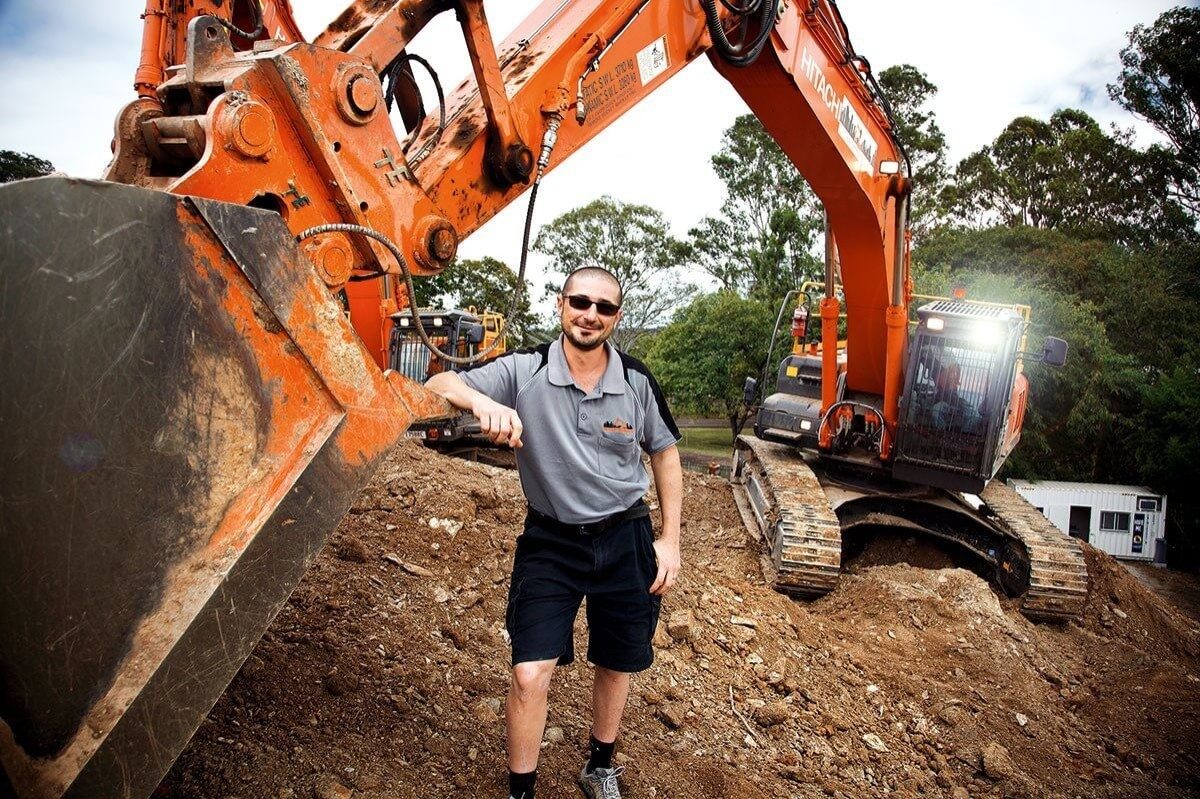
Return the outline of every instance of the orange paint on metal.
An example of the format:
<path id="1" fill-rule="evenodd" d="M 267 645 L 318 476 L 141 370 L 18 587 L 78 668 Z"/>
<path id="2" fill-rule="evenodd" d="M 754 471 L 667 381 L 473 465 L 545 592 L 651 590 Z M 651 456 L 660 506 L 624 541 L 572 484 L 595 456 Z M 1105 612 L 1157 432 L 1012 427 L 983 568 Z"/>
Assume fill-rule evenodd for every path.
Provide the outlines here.
<path id="1" fill-rule="evenodd" d="M 880 457 L 884 460 L 889 459 L 898 424 L 898 405 L 903 383 L 903 376 L 902 372 L 908 335 L 907 322 L 907 307 L 893 305 L 886 308 L 885 321 L 887 328 L 887 353 L 885 387 L 883 397 L 884 429 L 880 445 Z"/>
<path id="2" fill-rule="evenodd" d="M 202 221 L 189 212 L 180 213 L 185 232 L 185 242 L 201 281 L 223 287 L 220 307 L 205 306 L 204 313 L 224 318 L 222 324 L 236 330 L 254 356 L 254 374 L 261 386 L 250 388 L 268 399 L 267 431 L 253 455 L 253 474 L 261 476 L 243 487 L 228 507 L 207 546 L 216 552 L 227 547 L 243 548 L 287 492 L 343 417 L 331 395 L 323 389 L 321 368 L 299 356 L 288 333 L 264 323 L 264 311 L 254 289 Z M 205 380 L 229 379 L 214 369 Z M 227 387 L 207 386 L 209 392 L 229 391 Z M 210 468 L 219 469 L 221 464 L 213 463 Z"/>
<path id="3" fill-rule="evenodd" d="M 568 104 L 588 63 L 607 45 L 596 71 L 583 83 L 588 112 L 585 124 L 563 124 L 550 166 L 551 170 L 711 46 L 702 9 L 687 0 L 664 0 L 643 7 L 636 1 L 577 0 L 564 5 L 548 0 L 494 49 L 480 1 L 465 0 L 459 16 L 478 80 L 465 82 L 446 104 L 453 110 L 443 140 L 418 164 L 420 183 L 411 174 L 385 115 L 373 113 L 378 89 L 373 74 L 387 65 L 442 6 L 427 0 L 361 0 L 316 40 L 324 46 L 347 47 L 362 58 L 301 45 L 259 52 L 207 66 L 206 82 L 222 81 L 229 91 L 210 105 L 209 118 L 236 92 L 265 105 L 276 115 L 279 132 L 268 158 L 250 159 L 230 146 L 222 127 L 209 124 L 205 155 L 171 190 L 243 203 L 262 197 L 279 208 L 293 231 L 329 221 L 353 222 L 379 230 L 395 240 L 416 275 L 440 270 L 453 241 L 465 238 L 523 192 L 525 185 L 499 186 L 488 169 L 488 140 L 499 141 L 490 154 L 509 167 L 514 162 L 503 147 L 542 140 L 546 103 Z M 887 424 L 894 424 L 903 346 L 897 346 L 890 290 L 898 270 L 889 268 L 896 204 L 889 201 L 890 178 L 877 170 L 881 160 L 900 160 L 888 123 L 853 64 L 844 63 L 844 34 L 826 0 L 810 4 L 786 4 L 763 55 L 750 67 L 735 70 L 714 56 L 714 65 L 733 85 L 823 201 L 838 242 L 848 328 L 844 366 L 838 359 L 835 319 L 826 318 L 832 299 L 822 303 L 823 406 L 832 406 L 838 371 L 845 368 L 848 389 L 882 395 Z M 408 305 L 398 282 L 389 278 L 345 285 L 351 319 L 377 367 L 386 367 L 390 312 Z M 381 245 L 349 235 L 354 271 L 397 270 Z M 660 45 L 663 68 L 645 77 L 637 57 L 652 44 Z M 419 220 L 448 219 L 445 234 L 431 235 Z M 360 116 L 348 122 L 339 111 L 339 98 Z M 238 130 L 244 142 L 257 142 L 259 130 Z M 321 264 L 328 281 L 344 271 Z M 217 0 L 204 0 L 188 15 L 206 10 Z"/>
<path id="4" fill-rule="evenodd" d="M 822 413 L 826 413 L 837 400 L 836 380 L 827 379 L 827 375 L 837 376 L 838 369 L 838 321 L 840 314 L 840 302 L 834 297 L 826 297 L 820 302 L 822 369 Z"/>

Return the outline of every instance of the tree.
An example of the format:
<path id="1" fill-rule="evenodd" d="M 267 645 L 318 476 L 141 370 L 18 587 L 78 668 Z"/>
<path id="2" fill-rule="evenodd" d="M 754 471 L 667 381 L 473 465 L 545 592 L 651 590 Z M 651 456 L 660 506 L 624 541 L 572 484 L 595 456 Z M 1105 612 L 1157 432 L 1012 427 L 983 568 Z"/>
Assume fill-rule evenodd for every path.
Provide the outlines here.
<path id="1" fill-rule="evenodd" d="M 689 305 L 678 312 L 672 322 L 654 337 L 646 357 L 647 362 L 667 396 L 687 408 L 701 413 L 720 412 L 726 417 L 734 434 L 741 427 L 746 415 L 742 397 L 742 387 L 746 376 L 758 376 L 765 358 L 773 322 L 772 310 L 760 301 L 744 299 L 734 292 L 724 290 L 699 296 Z"/>
<path id="2" fill-rule="evenodd" d="M 512 305 L 512 296 L 517 284 L 517 275 L 501 261 L 486 256 L 481 259 L 469 259 L 456 261 L 436 276 L 414 279 L 417 306 L 421 307 L 466 308 L 473 306 L 479 311 L 488 310 L 507 314 Z M 528 344 L 538 325 L 537 316 L 531 312 L 530 286 L 527 280 L 522 295 L 508 330 L 509 341 L 518 345 Z"/>
<path id="3" fill-rule="evenodd" d="M 1132 135 L 1126 131 L 1104 132 L 1090 116 L 1075 109 L 1064 109 L 1054 113 L 1048 122 L 1024 116 L 1013 120 L 992 144 L 964 159 L 955 170 L 955 186 L 948 192 L 957 220 L 978 230 L 995 224 L 1061 230 L 1078 237 L 1098 237 L 1140 246 L 1185 235 L 1191 224 L 1180 207 L 1167 196 L 1167 178 L 1157 157 L 1132 147 Z"/>
<path id="4" fill-rule="evenodd" d="M 1121 51 L 1122 71 L 1116 83 L 1107 85 L 1109 96 L 1127 110 L 1147 121 L 1167 137 L 1176 168 L 1171 176 L 1174 196 L 1195 217 L 1200 216 L 1200 57 L 1200 7 L 1177 7 L 1162 14 L 1150 28 L 1138 24 L 1129 34 L 1129 45 Z"/>
<path id="5" fill-rule="evenodd" d="M 1170 557 L 1172 564 L 1187 564 L 1193 567 L 1200 561 L 1200 542 L 1194 532 L 1200 529 L 1200 502 L 1195 499 L 1196 464 L 1200 462 L 1200 361 L 1185 359 L 1147 390 L 1136 428 L 1137 435 L 1133 440 L 1134 449 L 1144 481 L 1170 497 L 1168 544 L 1171 548 Z"/>
<path id="6" fill-rule="evenodd" d="M 622 322 L 613 337 L 614 345 L 629 353 L 646 334 L 666 323 L 671 312 L 691 298 L 696 289 L 683 280 L 681 267 L 686 257 L 686 247 L 672 236 L 662 213 L 648 206 L 626 203 L 606 196 L 561 215 L 540 230 L 533 248 L 552 257 L 551 269 L 559 275 L 559 281 L 547 289 L 556 292 L 566 275 L 582 266 L 601 266 L 616 275 L 624 289 Z"/>
<path id="7" fill-rule="evenodd" d="M 43 176 L 54 172 L 54 165 L 48 161 L 33 155 L 9 150 L 0 150 L 0 184 L 28 178 Z"/>
<path id="8" fill-rule="evenodd" d="M 921 71 L 910 65 L 904 64 L 891 67 L 880 73 L 878 81 L 891 106 L 896 126 L 895 136 L 902 144 L 910 162 L 913 185 L 909 224 L 917 244 L 933 228 L 942 223 L 945 215 L 945 194 L 951 173 L 947 164 L 947 142 L 935 119 L 930 105 L 938 90 Z"/>
<path id="9" fill-rule="evenodd" d="M 818 278 L 822 270 L 821 262 L 814 254 L 824 225 L 821 205 L 799 172 L 757 120 L 752 115 L 743 115 L 724 133 L 721 149 L 712 159 L 713 168 L 726 187 L 726 197 L 719 217 L 706 217 L 688 233 L 694 262 L 719 281 L 723 289 L 775 301 L 805 280 Z"/>

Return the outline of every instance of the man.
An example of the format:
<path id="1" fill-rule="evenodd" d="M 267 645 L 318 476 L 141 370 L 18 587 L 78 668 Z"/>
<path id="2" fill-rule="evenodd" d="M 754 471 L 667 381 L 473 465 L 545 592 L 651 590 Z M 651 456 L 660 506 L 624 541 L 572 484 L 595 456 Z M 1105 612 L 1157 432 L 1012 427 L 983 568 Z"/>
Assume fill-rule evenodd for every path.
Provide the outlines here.
<path id="1" fill-rule="evenodd" d="M 972 434 L 977 434 L 981 418 L 980 412 L 970 398 L 960 393 L 962 378 L 962 371 L 959 364 L 948 358 L 938 370 L 935 380 L 934 395 L 934 403 L 930 410 L 934 426 L 942 430 Z"/>
<path id="2" fill-rule="evenodd" d="M 547 716 L 547 697 L 553 669 L 573 661 L 572 627 L 582 599 L 586 596 L 589 637 L 587 659 L 595 665 L 590 756 L 580 776 L 580 786 L 590 799 L 619 799 L 618 769 L 611 761 L 632 674 L 650 667 L 653 657 L 651 642 L 664 594 L 672 588 L 680 567 L 681 466 L 675 443 L 681 438 L 658 386 L 644 365 L 606 343 L 621 319 L 622 288 L 616 278 L 603 268 L 586 267 L 569 274 L 555 304 L 563 331 L 556 342 L 513 352 L 459 374 L 445 372 L 430 379 L 428 387 L 477 417 L 484 435 L 516 449 L 518 470 L 529 506 L 524 532 L 517 542 L 505 621 L 512 643 L 512 675 L 506 707 L 510 799 L 533 799 L 538 756 Z M 650 482 L 640 459 L 644 449 L 649 454 L 662 515 L 663 534 L 655 541 L 643 496 Z"/>

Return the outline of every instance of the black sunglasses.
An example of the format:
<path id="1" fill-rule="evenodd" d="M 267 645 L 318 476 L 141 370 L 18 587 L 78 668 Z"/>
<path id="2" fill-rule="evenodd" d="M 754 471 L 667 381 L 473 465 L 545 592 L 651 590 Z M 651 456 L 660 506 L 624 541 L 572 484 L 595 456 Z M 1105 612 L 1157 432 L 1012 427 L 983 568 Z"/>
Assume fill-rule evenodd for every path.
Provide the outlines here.
<path id="1" fill-rule="evenodd" d="M 596 301 L 584 295 L 573 294 L 564 296 L 571 308 L 580 311 L 585 311 L 595 304 L 598 315 L 608 317 L 613 317 L 620 309 L 622 306 L 605 301 Z"/>

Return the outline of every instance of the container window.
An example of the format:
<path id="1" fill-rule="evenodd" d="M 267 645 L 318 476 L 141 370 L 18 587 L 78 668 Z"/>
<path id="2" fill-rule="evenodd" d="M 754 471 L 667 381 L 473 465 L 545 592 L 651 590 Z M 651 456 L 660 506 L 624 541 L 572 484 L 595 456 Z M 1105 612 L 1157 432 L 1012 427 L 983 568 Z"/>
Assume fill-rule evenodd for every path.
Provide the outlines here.
<path id="1" fill-rule="evenodd" d="M 1102 511 L 1100 515 L 1100 530 L 1114 532 L 1129 532 L 1130 528 L 1130 514 L 1126 512 L 1120 512 Z"/>
<path id="2" fill-rule="evenodd" d="M 1137 500 L 1137 509 L 1140 511 L 1157 512 L 1160 510 L 1159 499 L 1158 497 L 1145 496 L 1139 496 Z"/>

